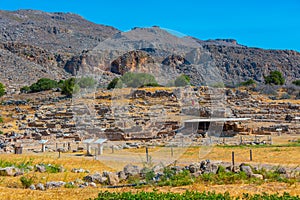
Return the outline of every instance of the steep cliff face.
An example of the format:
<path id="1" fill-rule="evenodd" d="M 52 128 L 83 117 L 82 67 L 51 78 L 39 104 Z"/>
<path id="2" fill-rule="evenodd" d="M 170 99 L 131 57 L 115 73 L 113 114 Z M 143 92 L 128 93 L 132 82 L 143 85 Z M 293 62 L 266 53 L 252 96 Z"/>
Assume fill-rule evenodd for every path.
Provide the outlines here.
<path id="1" fill-rule="evenodd" d="M 122 75 L 129 71 L 134 72 L 134 71 L 143 72 L 147 73 L 149 71 L 148 68 L 149 66 L 153 65 L 155 61 L 153 59 L 150 55 L 143 51 L 131 51 L 119 57 L 111 63 L 111 72 Z"/>

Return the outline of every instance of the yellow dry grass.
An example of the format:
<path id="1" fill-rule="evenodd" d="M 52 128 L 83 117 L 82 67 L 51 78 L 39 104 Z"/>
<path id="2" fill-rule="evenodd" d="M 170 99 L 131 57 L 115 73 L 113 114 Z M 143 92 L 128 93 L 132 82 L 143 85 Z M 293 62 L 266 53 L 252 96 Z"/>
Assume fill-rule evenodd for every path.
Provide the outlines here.
<path id="1" fill-rule="evenodd" d="M 63 165 L 67 172 L 54 174 L 46 173 L 31 172 L 26 176 L 35 176 L 37 182 L 58 181 L 74 181 L 79 178 L 81 179 L 87 174 L 83 173 L 74 173 L 70 172 L 72 168 L 81 168 L 90 170 L 92 173 L 105 171 L 113 171 L 117 168 L 121 168 L 126 164 L 118 161 L 109 161 L 109 163 L 104 161 L 97 161 L 90 157 L 77 156 L 74 154 L 62 154 L 61 158 L 57 158 L 58 153 L 46 153 L 44 154 L 26 154 L 21 155 L 1 154 L 0 159 L 12 162 L 20 162 L 32 159 L 34 164 L 41 163 L 47 163 Z M 101 188 L 101 186 L 94 188 L 88 187 L 83 189 L 79 188 L 67 188 L 51 189 L 44 191 L 33 191 L 26 189 L 22 189 L 19 177 L 1 177 L 0 182 L 0 199 L 82 199 L 95 198 L 99 191 L 140 191 L 140 190 L 153 191 L 154 187 L 144 187 L 140 189 L 131 188 L 111 189 Z M 231 195 L 238 196 L 246 192 L 251 194 L 264 192 L 273 193 L 280 192 L 278 193 L 288 192 L 294 195 L 300 195 L 300 184 L 290 185 L 283 183 L 265 183 L 261 185 L 250 184 L 215 185 L 208 185 L 200 183 L 194 183 L 193 185 L 178 187 L 166 187 L 154 188 L 159 191 L 166 192 L 183 192 L 186 190 L 209 191 L 214 191 L 223 193 L 227 190 Z M 269 163 L 273 164 L 295 166 L 300 165 L 300 147 L 264 147 L 260 148 L 253 148 L 253 155 L 254 161 L 251 163 Z M 231 153 L 233 150 L 236 154 L 236 162 L 249 162 L 249 148 L 225 147 L 213 147 L 202 159 L 220 160 L 231 162 Z M 199 148 L 194 147 L 190 147 L 183 153 L 177 162 L 195 162 L 200 160 L 199 155 Z M 121 150 L 129 155 L 133 153 L 143 154 L 145 151 L 144 147 L 139 149 L 135 149 Z M 151 155 L 158 151 L 162 151 L 163 148 L 149 148 L 149 154 Z M 282 137 L 279 141 L 285 141 Z M 118 156 L 117 152 L 112 155 Z"/>

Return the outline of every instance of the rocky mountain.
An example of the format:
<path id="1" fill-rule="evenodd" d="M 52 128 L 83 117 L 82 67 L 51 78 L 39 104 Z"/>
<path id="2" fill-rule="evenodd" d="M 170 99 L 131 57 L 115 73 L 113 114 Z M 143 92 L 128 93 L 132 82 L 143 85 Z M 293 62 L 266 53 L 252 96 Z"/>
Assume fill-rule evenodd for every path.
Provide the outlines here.
<path id="1" fill-rule="evenodd" d="M 91 73 L 98 76 L 103 86 L 114 77 L 123 74 L 128 71 L 153 73 L 162 84 L 183 73 L 189 75 L 195 85 L 213 81 L 229 83 L 237 83 L 252 78 L 259 82 L 263 82 L 263 76 L 274 70 L 282 71 L 288 82 L 300 77 L 300 52 L 288 50 L 267 50 L 256 48 L 251 48 L 238 44 L 236 40 L 232 39 L 201 40 L 193 37 L 178 37 L 167 31 L 156 26 L 149 28 L 134 28 L 128 32 L 122 32 L 112 27 L 92 23 L 75 14 L 69 13 L 49 13 L 32 10 L 20 10 L 16 11 L 0 11 L 0 81 L 15 88 L 25 84 L 30 84 L 43 77 L 58 79 L 66 78 L 71 76 Z"/>
<path id="2" fill-rule="evenodd" d="M 36 81 L 38 78 L 45 77 L 53 78 L 57 79 L 69 77 L 71 75 L 64 68 L 67 63 L 73 61 L 75 57 L 80 56 L 82 52 L 94 48 L 100 42 L 120 31 L 112 27 L 92 23 L 75 14 L 67 13 L 48 13 L 40 11 L 30 10 L 19 10 L 17 11 L 0 11 L 0 80 L 10 85 L 15 83 L 20 84 L 29 84 Z"/>

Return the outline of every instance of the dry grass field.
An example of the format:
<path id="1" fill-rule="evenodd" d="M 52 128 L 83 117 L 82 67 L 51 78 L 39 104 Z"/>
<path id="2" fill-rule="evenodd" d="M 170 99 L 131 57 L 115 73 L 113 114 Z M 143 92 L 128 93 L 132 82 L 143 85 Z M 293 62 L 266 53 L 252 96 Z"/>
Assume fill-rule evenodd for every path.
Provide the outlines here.
<path id="1" fill-rule="evenodd" d="M 86 199 L 96 197 L 99 191 L 133 191 L 142 190 L 151 191 L 156 190 L 166 192 L 184 192 L 185 190 L 212 191 L 223 193 L 227 191 L 234 196 L 238 196 L 244 193 L 260 193 L 264 192 L 271 193 L 279 193 L 288 192 L 294 195 L 300 195 L 300 183 L 290 185 L 286 183 L 272 182 L 257 184 L 241 184 L 219 185 L 214 185 L 199 183 L 195 183 L 189 186 L 171 187 L 161 187 L 145 186 L 139 189 L 133 188 L 110 189 L 102 188 L 99 184 L 96 189 L 91 187 L 83 188 L 69 188 L 49 189 L 45 191 L 34 191 L 27 189 L 23 189 L 20 181 L 20 177 L 0 177 L 0 199 Z M 46 183 L 48 181 L 73 181 L 77 179 L 81 179 L 88 173 L 72 173 L 71 168 L 81 168 L 90 170 L 91 173 L 107 171 L 114 171 L 122 169 L 126 164 L 126 160 L 125 155 L 139 154 L 144 157 L 145 148 L 135 149 L 120 150 L 113 153 L 106 150 L 103 154 L 112 160 L 101 160 L 103 161 L 94 160 L 93 157 L 79 156 L 72 153 L 64 153 L 59 159 L 57 153 L 34 153 L 20 155 L 4 154 L 0 154 L 0 159 L 7 161 L 18 163 L 31 160 L 33 164 L 42 163 L 46 163 L 62 165 L 67 171 L 60 173 L 46 173 L 30 172 L 27 176 L 35 176 L 36 182 Z M 231 162 L 231 151 L 235 152 L 237 163 L 244 162 L 257 165 L 270 164 L 276 166 L 280 165 L 290 167 L 295 167 L 300 166 L 300 147 L 294 146 L 288 146 L 278 147 L 279 144 L 287 145 L 289 139 L 295 139 L 294 136 L 282 136 L 274 139 L 275 147 L 252 147 L 253 155 L 253 161 L 249 162 L 249 153 L 250 147 L 226 147 L 218 146 L 211 148 L 209 152 L 201 158 L 199 158 L 199 152 L 201 148 L 192 147 L 185 149 L 185 151 L 178 159 L 178 164 L 186 164 L 199 161 L 205 159 L 210 159 L 216 161 L 220 161 Z M 155 152 L 160 152 L 161 160 L 166 154 L 161 153 L 162 149 L 157 148 L 149 148 L 149 155 L 158 156 Z M 142 163 L 142 159 L 136 162 Z M 123 158 L 125 162 L 121 162 Z"/>

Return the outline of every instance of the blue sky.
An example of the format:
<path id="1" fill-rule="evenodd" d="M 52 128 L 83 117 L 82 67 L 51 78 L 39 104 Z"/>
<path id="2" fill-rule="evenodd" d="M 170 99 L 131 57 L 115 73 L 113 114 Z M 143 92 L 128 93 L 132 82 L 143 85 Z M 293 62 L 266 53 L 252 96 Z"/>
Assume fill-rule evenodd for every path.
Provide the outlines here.
<path id="1" fill-rule="evenodd" d="M 123 31 L 129 30 L 133 27 L 145 27 L 155 25 L 173 30 L 202 39 L 229 38 L 237 39 L 239 43 L 249 46 L 270 49 L 290 49 L 300 51 L 300 0 L 232 0 L 210 0 L 204 1 L 198 0 L 172 0 L 147 0 L 149 1 L 138 0 L 127 1 L 111 0 L 107 1 L 95 0 L 0 0 L 0 10 L 34 9 L 53 12 L 55 11 L 76 13 L 91 21 L 100 24 L 111 25 Z"/>

